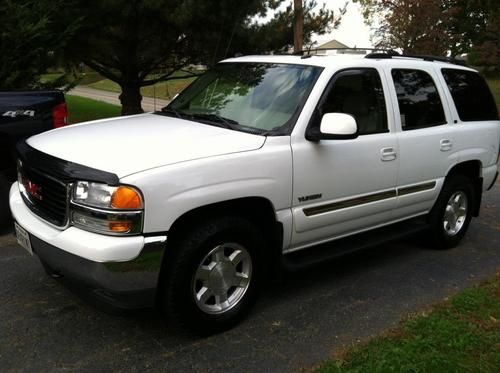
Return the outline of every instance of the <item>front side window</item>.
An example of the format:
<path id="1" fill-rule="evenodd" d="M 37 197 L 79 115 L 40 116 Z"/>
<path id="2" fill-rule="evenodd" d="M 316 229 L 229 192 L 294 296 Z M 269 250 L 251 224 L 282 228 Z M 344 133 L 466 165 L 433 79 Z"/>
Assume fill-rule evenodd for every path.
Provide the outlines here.
<path id="1" fill-rule="evenodd" d="M 361 135 L 388 132 L 387 115 L 386 105 L 382 85 L 379 74 L 376 69 L 355 69 L 340 71 L 332 80 L 331 86 L 320 107 L 319 117 L 327 113 L 343 113 L 352 115 L 355 119 L 358 127 L 358 134 Z"/>
<path id="2" fill-rule="evenodd" d="M 498 114 L 495 102 L 486 82 L 480 75 L 474 72 L 470 71 L 455 69 L 442 69 L 442 73 L 449 89 L 459 116 L 462 121 L 473 121 L 498 120 Z"/>
<path id="3" fill-rule="evenodd" d="M 441 125 L 446 123 L 445 115 L 440 97 L 435 84 L 431 76 L 427 73 L 421 70 L 399 69 L 392 69 L 392 75 L 397 95 L 401 120 L 402 130 L 408 130 Z"/>
<path id="4" fill-rule="evenodd" d="M 164 108 L 162 112 L 185 118 L 222 126 L 237 130 L 254 133 L 277 134 L 285 134 L 290 132 L 295 120 L 322 70 L 322 67 L 285 64 L 263 63 L 220 63 L 199 78 L 179 95 L 171 104 Z"/>

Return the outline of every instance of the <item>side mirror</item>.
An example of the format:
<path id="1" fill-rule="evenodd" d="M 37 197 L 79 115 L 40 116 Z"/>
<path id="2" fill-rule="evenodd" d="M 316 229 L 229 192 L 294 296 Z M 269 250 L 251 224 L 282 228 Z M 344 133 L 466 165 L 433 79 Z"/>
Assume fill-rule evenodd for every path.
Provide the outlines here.
<path id="1" fill-rule="evenodd" d="M 323 115 L 319 129 L 316 127 L 309 128 L 306 133 L 306 139 L 312 141 L 340 139 L 354 139 L 358 137 L 358 130 L 356 121 L 353 116 L 343 113 L 328 113 Z"/>

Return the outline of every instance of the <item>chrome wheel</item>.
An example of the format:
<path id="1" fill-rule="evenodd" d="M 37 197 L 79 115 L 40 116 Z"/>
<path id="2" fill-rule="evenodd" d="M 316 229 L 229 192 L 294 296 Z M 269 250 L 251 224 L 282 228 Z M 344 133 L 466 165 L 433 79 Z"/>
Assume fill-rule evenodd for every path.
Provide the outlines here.
<path id="1" fill-rule="evenodd" d="M 464 225 L 467 217 L 468 209 L 468 203 L 467 196 L 463 191 L 458 191 L 453 194 L 450 198 L 446 206 L 444 215 L 443 224 L 444 229 L 447 235 L 452 236 L 456 235 L 460 231 Z"/>
<path id="2" fill-rule="evenodd" d="M 199 265 L 195 273 L 192 286 L 194 299 L 197 305 L 203 312 L 211 314 L 218 314 L 223 313 L 231 309 L 241 301 L 249 287 L 252 274 L 252 262 L 249 252 L 242 246 L 235 243 L 226 243 L 216 247 L 208 253 Z"/>

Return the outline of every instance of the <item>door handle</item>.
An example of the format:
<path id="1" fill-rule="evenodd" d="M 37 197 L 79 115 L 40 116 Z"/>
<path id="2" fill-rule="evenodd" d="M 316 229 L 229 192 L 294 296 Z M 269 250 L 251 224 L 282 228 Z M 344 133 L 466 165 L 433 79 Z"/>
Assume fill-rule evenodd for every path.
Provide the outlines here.
<path id="1" fill-rule="evenodd" d="M 453 145 L 452 144 L 451 140 L 447 139 L 443 139 L 441 140 L 440 141 L 440 150 L 444 152 L 444 151 L 448 151 L 451 150 Z"/>
<path id="2" fill-rule="evenodd" d="M 381 148 L 381 160 L 384 161 L 392 161 L 396 159 L 397 158 L 397 154 L 394 148 L 392 147 Z"/>

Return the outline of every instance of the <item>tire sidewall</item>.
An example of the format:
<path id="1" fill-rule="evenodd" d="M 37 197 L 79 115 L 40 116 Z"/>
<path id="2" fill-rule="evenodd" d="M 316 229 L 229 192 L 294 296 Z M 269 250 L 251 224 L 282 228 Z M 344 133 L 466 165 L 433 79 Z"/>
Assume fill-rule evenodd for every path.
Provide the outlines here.
<path id="1" fill-rule="evenodd" d="M 476 203 L 474 188 L 470 179 L 461 175 L 455 175 L 445 182 L 441 193 L 436 204 L 431 213 L 431 227 L 433 231 L 434 241 L 438 248 L 448 249 L 457 246 L 466 233 L 467 230 L 472 218 L 472 212 L 474 209 Z M 458 192 L 463 192 L 467 198 L 467 214 L 464 223 L 459 232 L 452 236 L 447 233 L 446 232 L 443 225 L 446 207 L 453 194 Z"/>
<path id="2" fill-rule="evenodd" d="M 247 313 L 255 301 L 259 290 L 264 272 L 262 256 L 264 250 L 265 242 L 260 231 L 251 223 L 244 219 L 235 217 L 216 219 L 200 226 L 188 239 L 180 241 L 175 249 L 180 252 L 173 259 L 169 269 L 166 302 L 165 311 L 190 329 L 202 334 L 211 333 L 224 330 L 239 322 Z M 202 311 L 196 303 L 193 294 L 193 278 L 204 257 L 214 248 L 222 243 L 236 243 L 244 247 L 248 252 L 252 261 L 252 275 L 249 287 L 238 304 L 226 312 L 219 314 L 209 314 Z"/>

